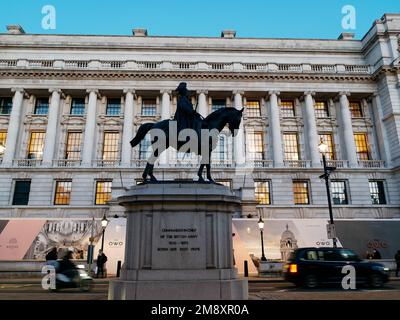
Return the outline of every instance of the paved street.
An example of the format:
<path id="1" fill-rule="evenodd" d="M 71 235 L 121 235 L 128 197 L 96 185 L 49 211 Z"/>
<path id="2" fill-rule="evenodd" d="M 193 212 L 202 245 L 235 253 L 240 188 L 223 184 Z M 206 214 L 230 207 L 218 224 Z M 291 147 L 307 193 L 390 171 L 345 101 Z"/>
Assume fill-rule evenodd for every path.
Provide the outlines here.
<path id="1" fill-rule="evenodd" d="M 289 283 L 281 281 L 277 281 L 262 282 L 258 281 L 249 283 L 249 298 L 253 300 L 310 300 L 314 299 L 327 300 L 400 300 L 400 281 L 391 281 L 383 289 L 374 290 L 363 288 L 353 291 L 345 291 L 339 288 L 321 288 L 314 290 L 309 290 L 295 287 Z M 0 299 L 5 300 L 107 300 L 108 284 L 103 281 L 96 281 L 93 291 L 87 293 L 81 292 L 76 289 L 67 289 L 55 293 L 46 291 L 41 288 L 38 280 L 22 281 L 5 281 L 0 278 Z"/>

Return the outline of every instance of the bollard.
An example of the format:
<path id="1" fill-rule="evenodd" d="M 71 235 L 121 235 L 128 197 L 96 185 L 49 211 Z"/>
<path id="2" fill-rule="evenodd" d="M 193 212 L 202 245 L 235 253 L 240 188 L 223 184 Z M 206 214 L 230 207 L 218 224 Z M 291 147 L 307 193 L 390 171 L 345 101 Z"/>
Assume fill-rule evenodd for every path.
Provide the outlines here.
<path id="1" fill-rule="evenodd" d="M 121 265 L 121 261 L 118 261 L 117 264 L 117 272 L 116 277 L 119 278 L 120 276 Z"/>
<path id="2" fill-rule="evenodd" d="M 248 277 L 248 262 L 246 259 L 244 262 L 244 277 Z"/>

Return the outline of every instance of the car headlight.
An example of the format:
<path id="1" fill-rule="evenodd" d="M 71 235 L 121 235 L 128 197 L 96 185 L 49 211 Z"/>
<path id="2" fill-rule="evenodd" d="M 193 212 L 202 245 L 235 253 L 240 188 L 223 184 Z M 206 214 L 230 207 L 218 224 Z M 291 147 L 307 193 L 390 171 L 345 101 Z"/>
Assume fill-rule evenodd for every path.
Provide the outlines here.
<path id="1" fill-rule="evenodd" d="M 389 268 L 385 267 L 382 269 L 385 271 L 389 271 Z"/>

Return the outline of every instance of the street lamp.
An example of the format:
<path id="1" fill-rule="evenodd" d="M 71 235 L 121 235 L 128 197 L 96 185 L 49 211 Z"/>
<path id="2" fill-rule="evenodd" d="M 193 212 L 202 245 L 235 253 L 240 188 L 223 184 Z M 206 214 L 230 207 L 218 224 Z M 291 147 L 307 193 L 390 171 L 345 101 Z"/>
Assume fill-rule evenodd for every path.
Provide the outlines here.
<path id="1" fill-rule="evenodd" d="M 328 206 L 330 219 L 329 231 L 330 230 L 332 235 L 331 235 L 333 242 L 333 247 L 337 248 L 337 241 L 334 229 L 334 223 L 332 207 L 330 189 L 330 183 L 329 178 L 330 174 L 337 168 L 333 167 L 327 166 L 325 153 L 326 154 L 329 150 L 329 146 L 325 143 L 324 142 L 322 138 L 321 137 L 320 142 L 320 143 L 318 147 L 319 151 L 322 155 L 324 174 L 319 177 L 320 178 L 325 180 L 326 189 L 328 202 Z"/>
<path id="2" fill-rule="evenodd" d="M 264 247 L 263 233 L 264 225 L 264 221 L 262 219 L 261 214 L 258 222 L 258 225 L 260 230 L 261 240 L 262 254 L 261 261 L 267 261 L 266 256 L 265 258 Z"/>
<path id="3" fill-rule="evenodd" d="M 106 215 L 105 213 L 101 221 L 102 229 L 102 239 L 101 250 L 103 253 L 104 243 L 104 238 L 105 230 L 108 224 L 109 220 L 107 220 Z"/>

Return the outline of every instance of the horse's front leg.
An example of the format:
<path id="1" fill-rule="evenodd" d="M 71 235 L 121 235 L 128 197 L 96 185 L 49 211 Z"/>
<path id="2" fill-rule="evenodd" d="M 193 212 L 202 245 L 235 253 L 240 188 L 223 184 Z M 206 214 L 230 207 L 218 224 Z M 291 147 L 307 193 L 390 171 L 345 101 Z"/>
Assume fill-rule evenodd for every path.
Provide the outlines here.
<path id="1" fill-rule="evenodd" d="M 206 166 L 207 174 L 207 178 L 210 182 L 214 183 L 216 182 L 212 179 L 211 172 L 211 145 L 210 147 L 210 151 L 208 157 L 207 165 Z"/>
<path id="2" fill-rule="evenodd" d="M 200 182 L 204 182 L 203 174 L 203 170 L 205 165 L 203 164 L 200 165 L 200 166 L 197 174 L 199 178 L 198 181 Z"/>

